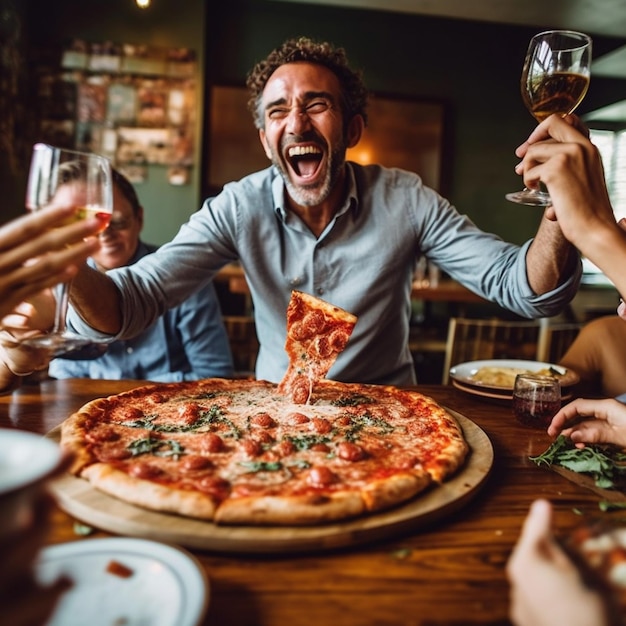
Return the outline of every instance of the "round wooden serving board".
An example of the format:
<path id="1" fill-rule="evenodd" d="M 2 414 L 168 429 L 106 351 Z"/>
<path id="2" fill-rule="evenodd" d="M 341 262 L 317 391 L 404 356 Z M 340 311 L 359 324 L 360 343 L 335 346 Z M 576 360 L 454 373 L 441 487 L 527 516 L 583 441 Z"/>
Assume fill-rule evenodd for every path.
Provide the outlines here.
<path id="1" fill-rule="evenodd" d="M 458 421 L 463 430 L 471 451 L 463 468 L 449 480 L 422 493 L 410 502 L 386 511 L 337 523 L 332 523 L 315 526 L 221 526 L 206 521 L 143 509 L 112 497 L 94 488 L 85 480 L 68 474 L 53 482 L 52 487 L 60 506 L 68 513 L 85 523 L 112 533 L 169 542 L 189 547 L 231 553 L 266 553 L 316 551 L 360 544 L 390 537 L 423 527 L 458 510 L 475 495 L 486 480 L 493 464 L 493 448 L 487 435 L 473 422 L 452 410 L 447 409 Z M 59 426 L 47 436 L 59 441 L 61 431 Z"/>

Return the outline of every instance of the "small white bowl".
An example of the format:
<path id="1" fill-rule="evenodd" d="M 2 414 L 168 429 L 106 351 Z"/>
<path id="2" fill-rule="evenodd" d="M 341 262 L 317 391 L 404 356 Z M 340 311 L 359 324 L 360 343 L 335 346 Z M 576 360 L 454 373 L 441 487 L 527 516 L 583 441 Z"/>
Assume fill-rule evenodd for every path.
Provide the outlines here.
<path id="1" fill-rule="evenodd" d="M 43 488 L 46 480 L 60 464 L 62 454 L 59 446 L 54 442 L 34 433 L 18 430 L 0 428 L 0 538 L 16 531 L 28 518 L 35 500 Z"/>

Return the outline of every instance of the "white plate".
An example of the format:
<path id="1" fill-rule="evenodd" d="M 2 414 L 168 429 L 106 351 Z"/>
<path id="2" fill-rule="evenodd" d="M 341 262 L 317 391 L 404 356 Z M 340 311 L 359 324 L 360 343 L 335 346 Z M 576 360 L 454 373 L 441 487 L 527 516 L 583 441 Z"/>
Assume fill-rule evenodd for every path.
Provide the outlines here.
<path id="1" fill-rule="evenodd" d="M 110 626 L 116 624 L 127 626 L 197 626 L 204 615 L 208 606 L 209 584 L 204 572 L 194 558 L 187 552 L 166 544 L 147 540 L 128 538 L 107 538 L 103 539 L 87 539 L 53 546 L 43 549 L 36 567 L 36 578 L 43 584 L 50 584 L 63 574 L 73 581 L 73 586 L 64 594 L 47 626 Z M 106 571 L 112 560 L 132 570 L 132 576 L 123 577 Z"/>
<path id="2" fill-rule="evenodd" d="M 453 379 L 452 384 L 454 387 L 469 394 L 487 398 L 499 400 L 512 401 L 512 391 L 497 391 L 488 387 L 483 389 L 477 386 L 466 385 L 458 381 Z M 571 399 L 573 392 L 562 389 L 561 400 L 564 401 Z"/>
<path id="3" fill-rule="evenodd" d="M 485 360 L 468 362 L 456 365 L 450 369 L 450 377 L 454 380 L 464 385 L 464 387 L 471 386 L 477 389 L 493 390 L 497 393 L 505 395 L 508 391 L 512 395 L 512 386 L 503 386 L 489 385 L 479 382 L 472 378 L 481 367 L 491 367 L 512 368 L 533 371 L 537 371 L 548 368 L 553 368 L 559 372 L 564 376 L 560 379 L 561 387 L 568 387 L 573 385 L 578 382 L 579 376 L 574 371 L 555 364 L 526 360 L 509 360 L 498 359 L 494 360 Z"/>
<path id="4" fill-rule="evenodd" d="M 451 384 L 456 388 L 467 393 L 478 396 L 487 398 L 512 401 L 512 393 L 492 391 L 488 389 L 483 389 L 476 387 L 468 386 L 453 379 Z"/>

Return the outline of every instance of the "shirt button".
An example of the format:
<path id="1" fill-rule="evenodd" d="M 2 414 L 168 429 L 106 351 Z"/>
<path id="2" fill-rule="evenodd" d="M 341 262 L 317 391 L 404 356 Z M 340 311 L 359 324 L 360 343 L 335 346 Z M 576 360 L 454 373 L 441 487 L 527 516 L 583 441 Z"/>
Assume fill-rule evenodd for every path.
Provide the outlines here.
<path id="1" fill-rule="evenodd" d="M 134 352 L 133 348 L 129 346 L 126 349 L 126 353 L 130 355 L 131 354 Z"/>
<path id="2" fill-rule="evenodd" d="M 318 295 L 323 295 L 324 293 L 324 288 L 320 287 L 316 289 L 318 290 L 317 291 Z"/>

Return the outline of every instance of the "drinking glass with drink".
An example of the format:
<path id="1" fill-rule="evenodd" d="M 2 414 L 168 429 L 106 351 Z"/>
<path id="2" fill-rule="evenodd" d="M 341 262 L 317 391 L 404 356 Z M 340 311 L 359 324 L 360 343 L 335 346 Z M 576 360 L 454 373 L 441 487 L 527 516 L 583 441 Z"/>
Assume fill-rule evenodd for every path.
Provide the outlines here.
<path id="1" fill-rule="evenodd" d="M 53 204 L 74 205 L 76 209 L 73 219 L 77 221 L 95 216 L 101 222 L 101 232 L 105 229 L 110 221 L 113 209 L 113 194 L 111 165 L 108 159 L 99 155 L 60 148 L 41 143 L 34 145 L 29 174 L 26 196 L 26 208 L 30 211 L 37 211 Z M 61 283 L 54 288 L 55 302 L 55 316 L 53 329 L 46 334 L 33 336 L 22 339 L 20 343 L 36 348 L 45 350 L 52 357 L 92 343 L 92 339 L 69 332 L 66 328 L 66 318 L 69 295 L 69 283 Z"/>
<path id="2" fill-rule="evenodd" d="M 524 425 L 544 429 L 549 425 L 553 417 L 561 407 L 561 389 L 559 380 L 550 376 L 525 373 L 516 376 L 513 392 L 513 412 L 518 421 Z"/>
<path id="3" fill-rule="evenodd" d="M 592 45 L 591 38 L 587 34 L 566 30 L 552 30 L 537 34 L 531 39 L 526 55 L 521 78 L 521 91 L 524 104 L 539 123 L 553 114 L 565 116 L 574 111 L 583 99 L 588 89 L 590 78 L 591 54 Z M 507 194 L 506 198 L 513 202 L 535 206 L 546 206 L 551 204 L 549 194 L 544 191 L 525 188 L 524 190 Z"/>

